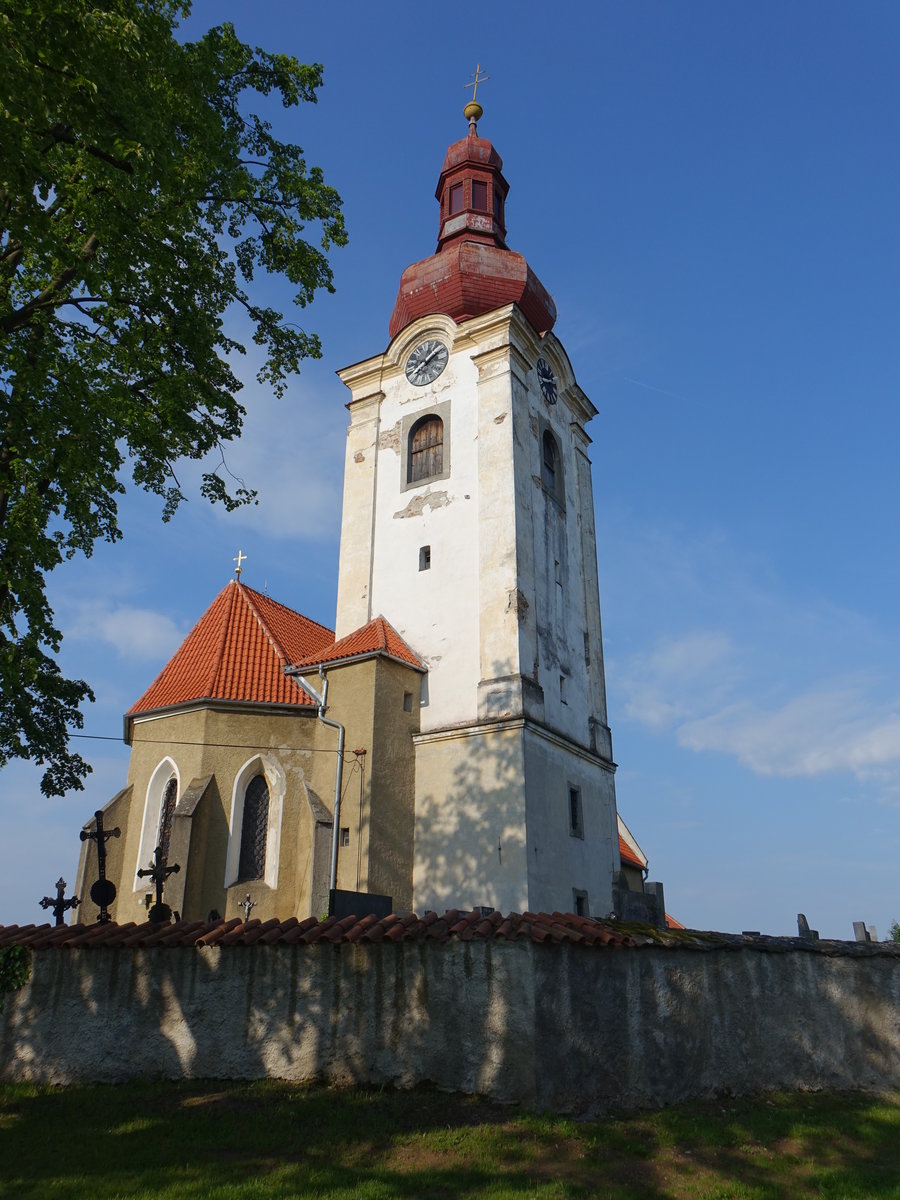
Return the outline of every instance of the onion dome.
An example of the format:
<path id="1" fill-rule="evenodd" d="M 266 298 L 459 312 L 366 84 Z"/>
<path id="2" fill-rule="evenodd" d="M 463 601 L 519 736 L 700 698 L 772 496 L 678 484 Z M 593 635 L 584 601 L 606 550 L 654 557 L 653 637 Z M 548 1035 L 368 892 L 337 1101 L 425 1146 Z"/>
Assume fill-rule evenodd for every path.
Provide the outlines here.
<path id="1" fill-rule="evenodd" d="M 459 322 L 511 303 L 516 303 L 535 330 L 542 335 L 552 329 L 557 315 L 554 302 L 522 255 L 506 247 L 505 207 L 509 186 L 502 173 L 502 159 L 489 140 L 478 136 L 476 122 L 482 113 L 481 104 L 469 102 L 464 112 L 469 121 L 468 135 L 448 148 L 435 192 L 441 209 L 437 253 L 406 268 L 388 327 L 391 339 L 417 317 L 440 312 Z"/>

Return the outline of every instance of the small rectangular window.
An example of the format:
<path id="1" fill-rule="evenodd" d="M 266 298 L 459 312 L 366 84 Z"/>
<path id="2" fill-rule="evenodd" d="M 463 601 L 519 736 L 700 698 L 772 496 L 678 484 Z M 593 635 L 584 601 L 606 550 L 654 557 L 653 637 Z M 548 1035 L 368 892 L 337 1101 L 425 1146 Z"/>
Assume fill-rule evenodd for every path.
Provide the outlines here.
<path id="1" fill-rule="evenodd" d="M 570 785 L 568 790 L 569 804 L 569 816 L 570 836 L 584 838 L 583 825 L 583 814 L 581 790 L 577 787 Z"/>
<path id="2" fill-rule="evenodd" d="M 404 692 L 403 699 L 403 712 L 411 713 L 413 709 L 413 696 L 411 692 Z"/>
<path id="3" fill-rule="evenodd" d="M 419 571 L 423 571 L 430 570 L 431 564 L 431 549 L 430 545 L 427 545 L 419 548 Z"/>
<path id="4" fill-rule="evenodd" d="M 564 675 L 560 675 L 559 679 L 560 695 L 561 704 L 568 705 L 567 694 L 567 677 Z"/>
<path id="5" fill-rule="evenodd" d="M 488 212 L 487 191 L 487 185 L 485 181 L 472 180 L 472 208 L 478 211 L 484 212 Z"/>
<path id="6" fill-rule="evenodd" d="M 340 843 L 341 847 L 348 847 L 350 844 L 350 832 L 349 827 L 342 827 L 340 830 Z"/>
<path id="7" fill-rule="evenodd" d="M 460 183 L 451 186 L 449 194 L 449 214 L 453 215 L 463 210 L 463 185 Z"/>
<path id="8" fill-rule="evenodd" d="M 573 901 L 574 911 L 577 916 L 590 917 L 588 894 L 585 890 L 573 889 Z"/>

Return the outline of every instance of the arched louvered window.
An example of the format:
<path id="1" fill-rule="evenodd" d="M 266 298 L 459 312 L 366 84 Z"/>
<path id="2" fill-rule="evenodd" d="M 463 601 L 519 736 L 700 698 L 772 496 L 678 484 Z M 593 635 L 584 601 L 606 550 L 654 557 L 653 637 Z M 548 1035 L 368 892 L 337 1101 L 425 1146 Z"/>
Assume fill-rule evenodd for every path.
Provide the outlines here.
<path id="1" fill-rule="evenodd" d="M 269 790 L 264 775 L 257 775 L 249 782 L 244 795 L 238 877 L 240 882 L 264 878 L 268 827 Z"/>
<path id="2" fill-rule="evenodd" d="M 429 415 L 416 423 L 410 431 L 409 440 L 408 469 L 409 474 L 408 482 L 413 482 L 441 475 L 443 471 L 443 442 L 444 426 L 439 416 Z"/>
<path id="3" fill-rule="evenodd" d="M 560 473 L 559 468 L 559 450 L 556 440 L 550 431 L 546 430 L 543 435 L 542 442 L 542 482 L 545 490 L 555 498 L 558 498 L 559 480 Z"/>
<path id="4" fill-rule="evenodd" d="M 177 779 L 173 776 L 167 783 L 164 790 L 161 807 L 157 841 L 156 845 L 160 848 L 160 856 L 163 861 L 168 858 L 174 815 L 177 802 Z"/>

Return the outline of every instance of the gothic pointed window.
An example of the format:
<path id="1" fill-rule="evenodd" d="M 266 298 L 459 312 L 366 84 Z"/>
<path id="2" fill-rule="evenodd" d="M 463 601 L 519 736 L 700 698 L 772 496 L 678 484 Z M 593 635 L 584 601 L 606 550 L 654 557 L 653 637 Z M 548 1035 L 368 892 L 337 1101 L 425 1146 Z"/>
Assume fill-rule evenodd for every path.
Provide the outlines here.
<path id="1" fill-rule="evenodd" d="M 238 876 L 238 882 L 263 879 L 265 872 L 266 850 L 268 827 L 269 793 L 265 775 L 257 775 L 248 784 L 244 796 Z"/>
<path id="2" fill-rule="evenodd" d="M 434 415 L 429 415 L 416 423 L 410 431 L 409 440 L 408 469 L 408 482 L 414 482 L 441 475 L 443 471 L 443 435 L 444 429 L 442 420 Z"/>
<path id="3" fill-rule="evenodd" d="M 165 788 L 161 805 L 158 835 L 156 844 L 160 849 L 160 857 L 163 861 L 168 858 L 174 815 L 177 802 L 177 781 L 174 776 L 168 780 Z"/>

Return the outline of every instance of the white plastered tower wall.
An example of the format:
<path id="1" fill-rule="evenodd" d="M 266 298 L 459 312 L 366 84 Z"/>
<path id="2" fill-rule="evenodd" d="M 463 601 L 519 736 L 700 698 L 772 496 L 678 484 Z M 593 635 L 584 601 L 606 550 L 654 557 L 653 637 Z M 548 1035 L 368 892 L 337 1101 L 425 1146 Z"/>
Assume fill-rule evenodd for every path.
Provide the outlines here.
<path id="1" fill-rule="evenodd" d="M 551 333 L 539 338 L 514 304 L 460 323 L 440 314 L 419 318 L 400 332 L 384 353 L 338 373 L 351 390 L 336 623 L 337 638 L 383 613 L 422 658 L 428 668 L 417 744 L 414 901 L 417 911 L 483 903 L 504 910 L 572 910 L 579 893 L 596 916 L 611 911 L 613 875 L 619 868 L 614 775 L 606 707 L 589 438 L 584 427 L 597 411 L 579 388 L 562 345 Z M 444 470 L 438 477 L 407 483 L 408 437 L 414 421 L 433 412 L 444 422 Z M 449 347 L 448 365 L 433 383 L 417 388 L 403 372 L 410 352 L 431 337 Z M 561 452 L 557 495 L 550 494 L 541 475 L 543 433 L 551 433 Z M 542 356 L 558 380 L 558 403 L 544 400 L 534 367 Z M 581 810 L 577 829 L 572 826 L 573 791 Z M 421 570 L 425 546 L 430 566 Z"/>

